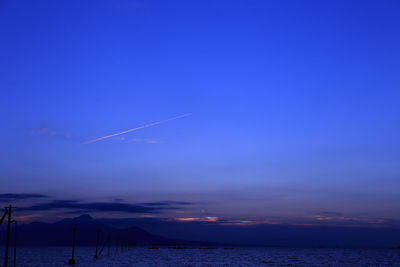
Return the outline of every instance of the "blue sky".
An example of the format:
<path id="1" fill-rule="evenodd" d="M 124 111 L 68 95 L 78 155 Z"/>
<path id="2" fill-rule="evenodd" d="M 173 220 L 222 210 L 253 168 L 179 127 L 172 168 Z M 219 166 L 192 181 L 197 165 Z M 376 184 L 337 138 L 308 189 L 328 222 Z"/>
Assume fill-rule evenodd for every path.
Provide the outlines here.
<path id="1" fill-rule="evenodd" d="M 400 142 L 400 74 L 400 5 L 398 1 L 130 1 L 4 1 L 0 1 L 0 48 L 2 52 L 0 64 L 2 130 L 0 134 L 0 162 L 1 193 L 28 193 L 49 195 L 55 199 L 78 199 L 84 201 L 111 201 L 117 197 L 132 204 L 147 201 L 191 201 L 197 204 L 186 209 L 183 216 L 217 216 L 221 218 L 245 218 L 257 220 L 314 218 L 325 212 L 339 214 L 341 218 L 400 220 L 398 209 Z M 120 136 L 85 145 L 85 141 L 187 113 L 193 115 Z M 173 212 L 162 216 L 177 217 Z"/>

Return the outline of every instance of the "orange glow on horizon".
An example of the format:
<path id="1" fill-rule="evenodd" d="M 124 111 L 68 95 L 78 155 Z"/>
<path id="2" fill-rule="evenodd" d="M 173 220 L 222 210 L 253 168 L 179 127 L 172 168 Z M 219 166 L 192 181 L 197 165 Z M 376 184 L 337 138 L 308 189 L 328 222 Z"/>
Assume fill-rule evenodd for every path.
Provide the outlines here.
<path id="1" fill-rule="evenodd" d="M 197 221 L 200 222 L 215 222 L 219 220 L 219 218 L 217 217 L 207 216 L 205 217 L 191 217 L 175 218 L 175 220 L 185 222 Z"/>

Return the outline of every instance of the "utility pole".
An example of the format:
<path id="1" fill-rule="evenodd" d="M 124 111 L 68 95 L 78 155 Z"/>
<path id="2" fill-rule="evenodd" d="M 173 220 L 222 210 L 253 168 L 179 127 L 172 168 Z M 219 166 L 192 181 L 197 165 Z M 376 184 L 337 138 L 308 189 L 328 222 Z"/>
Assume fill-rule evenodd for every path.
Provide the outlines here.
<path id="1" fill-rule="evenodd" d="M 17 207 L 13 207 L 11 204 L 7 207 L 4 208 L 8 209 L 7 215 L 8 214 L 7 226 L 6 241 L 5 252 L 4 265 L 5 267 L 8 266 L 8 253 L 10 238 L 10 230 L 12 221 L 11 217 L 12 213 L 12 209 Z M 3 217 L 4 219 L 4 216 Z"/>
<path id="2" fill-rule="evenodd" d="M 72 253 L 72 257 L 69 261 L 69 263 L 68 261 L 69 265 L 74 265 L 76 263 L 74 257 L 75 244 L 76 236 L 76 229 L 74 226 L 73 231 L 73 240 Z"/>
<path id="3" fill-rule="evenodd" d="M 99 230 L 101 229 L 97 230 L 97 237 L 96 248 L 96 252 L 94 257 L 96 260 L 99 256 L 98 255 L 98 249 L 100 236 L 101 230 Z"/>

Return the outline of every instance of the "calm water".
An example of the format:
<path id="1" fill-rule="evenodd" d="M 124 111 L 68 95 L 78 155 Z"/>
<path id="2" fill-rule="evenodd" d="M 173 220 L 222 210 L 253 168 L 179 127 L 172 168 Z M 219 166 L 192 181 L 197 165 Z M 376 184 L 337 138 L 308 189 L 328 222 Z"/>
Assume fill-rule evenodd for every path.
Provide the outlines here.
<path id="1" fill-rule="evenodd" d="M 316 249 L 281 248 L 242 248 L 226 249 L 222 248 L 204 249 L 193 248 L 185 249 L 177 249 L 167 248 L 151 249 L 144 247 L 139 247 L 116 254 L 115 248 L 111 250 L 111 256 L 102 255 L 98 260 L 93 259 L 95 248 L 91 247 L 77 247 L 75 253 L 77 266 L 400 266 L 400 249 L 330 249 L 326 248 Z M 69 266 L 66 264 L 71 255 L 71 247 L 20 247 L 17 253 L 18 257 L 17 266 L 25 266 L 29 267 L 38 266 Z M 106 248 L 102 254 L 107 254 Z M 3 256 L 3 247 L 1 251 Z"/>

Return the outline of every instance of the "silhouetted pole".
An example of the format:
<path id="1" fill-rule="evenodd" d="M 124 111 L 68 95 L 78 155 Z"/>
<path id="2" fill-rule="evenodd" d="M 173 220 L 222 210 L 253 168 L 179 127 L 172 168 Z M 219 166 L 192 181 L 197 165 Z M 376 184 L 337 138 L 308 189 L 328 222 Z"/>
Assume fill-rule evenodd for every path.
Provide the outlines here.
<path id="1" fill-rule="evenodd" d="M 13 220 L 14 224 L 14 257 L 13 266 L 16 267 L 16 258 L 17 242 L 17 221 Z"/>
<path id="2" fill-rule="evenodd" d="M 116 253 L 118 256 L 118 246 L 119 242 L 117 241 L 119 241 L 117 236 L 116 241 Z"/>
<path id="3" fill-rule="evenodd" d="M 98 249 L 100 236 L 101 230 L 97 230 L 97 237 L 96 248 L 96 252 L 94 258 L 97 259 L 98 257 Z"/>
<path id="4" fill-rule="evenodd" d="M 72 253 L 72 257 L 69 261 L 70 266 L 71 265 L 75 264 L 74 255 L 75 244 L 76 238 L 76 229 L 74 226 L 73 231 L 73 240 Z"/>
<path id="5" fill-rule="evenodd" d="M 16 208 L 11 206 L 13 205 L 10 204 L 9 207 L 5 207 L 8 208 L 8 216 L 7 225 L 6 242 L 5 252 L 4 265 L 5 267 L 8 266 L 8 252 L 9 246 L 10 236 L 11 220 L 12 208 Z"/>

